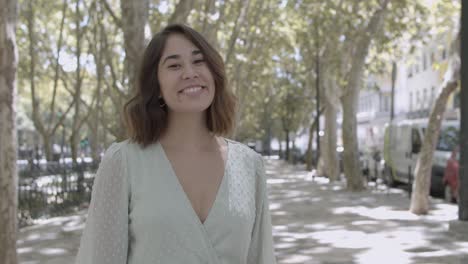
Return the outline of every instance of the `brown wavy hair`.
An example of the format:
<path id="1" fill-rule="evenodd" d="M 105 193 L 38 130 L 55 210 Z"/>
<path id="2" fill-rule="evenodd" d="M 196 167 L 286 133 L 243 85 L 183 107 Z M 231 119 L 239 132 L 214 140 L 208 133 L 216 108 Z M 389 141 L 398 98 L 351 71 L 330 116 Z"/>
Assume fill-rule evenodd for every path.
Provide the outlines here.
<path id="1" fill-rule="evenodd" d="M 168 117 L 167 106 L 161 107 L 159 98 L 161 95 L 158 72 L 158 66 L 168 38 L 172 34 L 181 34 L 193 43 L 202 53 L 213 76 L 215 87 L 215 95 L 212 103 L 207 110 L 206 127 L 216 135 L 223 136 L 227 136 L 231 135 L 235 125 L 235 111 L 237 99 L 227 85 L 224 62 L 220 54 L 208 42 L 202 35 L 193 29 L 185 25 L 179 24 L 173 24 L 166 27 L 152 38 L 144 52 L 138 74 L 136 88 L 132 97 L 124 106 L 124 120 L 126 125 L 129 138 L 133 141 L 145 147 L 156 142 L 166 130 L 168 123 Z"/>

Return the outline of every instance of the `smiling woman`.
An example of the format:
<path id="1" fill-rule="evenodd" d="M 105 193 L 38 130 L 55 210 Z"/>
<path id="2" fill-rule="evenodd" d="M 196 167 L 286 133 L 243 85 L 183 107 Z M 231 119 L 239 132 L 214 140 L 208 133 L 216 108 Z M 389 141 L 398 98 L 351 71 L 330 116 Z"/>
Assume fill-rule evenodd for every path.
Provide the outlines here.
<path id="1" fill-rule="evenodd" d="M 233 130 L 235 115 L 235 97 L 227 86 L 224 65 L 222 58 L 216 50 L 196 31 L 186 26 L 180 25 L 172 25 L 157 34 L 151 41 L 145 51 L 140 71 L 137 90 L 134 96 L 125 106 L 125 116 L 130 138 L 145 146 L 157 141 L 168 125 L 168 116 L 178 112 L 190 112 L 193 107 L 199 107 L 197 113 L 206 109 L 206 126 L 211 132 L 222 135 L 227 135 Z M 183 93 L 185 88 L 190 88 L 194 86 L 199 86 L 203 84 L 202 88 L 207 88 L 208 92 L 204 98 L 205 102 L 196 102 L 188 100 L 187 95 L 191 92 L 200 92 L 192 89 Z"/>
<path id="2" fill-rule="evenodd" d="M 215 92 L 215 87 L 213 77 L 201 51 L 195 45 L 182 35 L 178 34 L 174 34 L 168 37 L 161 61 L 158 68 L 158 73 L 162 96 L 170 112 L 201 112 L 207 109 L 213 100 Z"/>
<path id="3" fill-rule="evenodd" d="M 105 154 L 96 175 L 88 217 L 76 263 L 111 263 L 115 264 L 132 263 L 144 263 L 275 264 L 275 260 L 263 157 L 241 143 L 225 138 L 233 130 L 235 117 L 235 97 L 226 85 L 224 66 L 221 56 L 198 32 L 184 25 L 170 25 L 154 36 L 144 53 L 135 96 L 124 106 L 129 132 L 129 139 L 112 145 Z"/>

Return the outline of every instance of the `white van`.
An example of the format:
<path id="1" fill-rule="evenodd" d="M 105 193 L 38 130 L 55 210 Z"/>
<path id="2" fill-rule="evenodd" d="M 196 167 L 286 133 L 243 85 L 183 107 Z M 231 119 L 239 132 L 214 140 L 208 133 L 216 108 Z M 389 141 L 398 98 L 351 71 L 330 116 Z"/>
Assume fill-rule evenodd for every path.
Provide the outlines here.
<path id="1" fill-rule="evenodd" d="M 406 120 L 398 121 L 386 126 L 384 140 L 384 158 L 385 162 L 384 179 L 389 185 L 393 185 L 397 182 L 410 183 L 414 182 L 414 169 L 416 165 L 417 159 L 422 147 L 423 137 L 428 123 L 428 119 L 416 119 L 412 120 Z M 442 181 L 447 160 L 448 160 L 454 147 L 458 144 L 459 130 L 460 121 L 454 120 L 442 120 L 440 135 L 434 153 L 431 180 L 431 191 L 434 193 L 441 193 L 444 187 Z"/>

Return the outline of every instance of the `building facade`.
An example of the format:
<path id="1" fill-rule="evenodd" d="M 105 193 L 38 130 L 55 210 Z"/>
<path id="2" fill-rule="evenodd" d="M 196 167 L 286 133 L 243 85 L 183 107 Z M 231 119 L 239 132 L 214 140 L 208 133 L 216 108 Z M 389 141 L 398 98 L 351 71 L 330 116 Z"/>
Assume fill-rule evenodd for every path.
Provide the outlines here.
<path id="1" fill-rule="evenodd" d="M 449 61 L 449 56 L 452 52 L 453 47 L 451 37 L 445 34 L 434 40 L 396 63 L 397 67 L 394 94 L 394 120 L 400 120 L 407 119 L 428 118 L 431 110 L 442 88 Z M 387 74 L 367 77 L 366 87 L 360 93 L 357 118 L 358 122 L 358 137 L 360 149 L 366 151 L 376 149 L 383 150 L 383 137 L 385 126 L 390 120 L 390 115 L 392 91 L 392 84 L 391 73 Z M 459 119 L 460 89 L 458 88 L 449 98 L 444 119 Z"/>

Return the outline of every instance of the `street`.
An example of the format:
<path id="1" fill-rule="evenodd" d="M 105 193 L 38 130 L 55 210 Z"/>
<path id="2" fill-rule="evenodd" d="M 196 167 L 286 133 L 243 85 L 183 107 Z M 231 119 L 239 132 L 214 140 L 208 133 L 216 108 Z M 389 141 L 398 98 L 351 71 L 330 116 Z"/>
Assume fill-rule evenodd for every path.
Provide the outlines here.
<path id="1" fill-rule="evenodd" d="M 448 204 L 439 199 L 431 198 L 432 209 L 427 216 L 417 216 L 408 212 L 409 200 L 407 193 L 400 189 L 387 189 L 384 185 L 370 186 L 367 191 L 359 193 L 350 193 L 344 190 L 344 182 L 329 184 L 326 178 L 312 177 L 312 173 L 305 171 L 303 166 L 294 166 L 275 159 L 265 158 L 273 226 L 273 233 L 278 263 L 328 263 L 396 263 L 400 264 L 411 263 L 444 263 L 457 264 L 468 263 L 468 241 L 459 240 L 447 230 L 449 221 L 457 219 L 457 205 Z M 21 229 L 18 244 L 19 263 L 25 264 L 42 263 L 72 263 L 78 247 L 80 235 L 84 225 L 85 209 L 73 215 L 40 221 L 35 225 Z"/>

